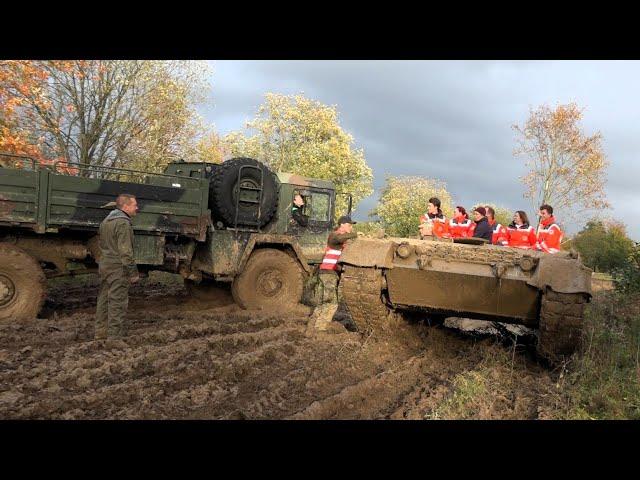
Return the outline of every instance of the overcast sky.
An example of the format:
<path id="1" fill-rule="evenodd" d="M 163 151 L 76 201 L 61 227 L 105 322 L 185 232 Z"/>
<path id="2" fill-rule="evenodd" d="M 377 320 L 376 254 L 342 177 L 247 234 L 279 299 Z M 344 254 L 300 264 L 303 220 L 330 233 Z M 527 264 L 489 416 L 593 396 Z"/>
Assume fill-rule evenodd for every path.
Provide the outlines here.
<path id="1" fill-rule="evenodd" d="M 241 129 L 262 102 L 266 92 L 289 94 L 303 93 L 307 97 L 338 107 L 341 126 L 354 136 L 356 145 L 364 149 L 366 159 L 374 174 L 375 193 L 359 205 L 355 218 L 363 220 L 374 206 L 386 175 L 425 175 L 445 181 L 455 203 L 469 207 L 478 201 L 492 201 L 512 209 L 522 209 L 533 215 L 529 201 L 523 198 L 524 189 L 518 178 L 525 173 L 524 160 L 513 156 L 515 137 L 511 124 L 524 122 L 532 105 L 574 102 L 585 108 L 583 126 L 588 135 L 600 130 L 604 138 L 604 149 L 610 161 L 606 191 L 613 208 L 608 214 L 625 222 L 632 238 L 640 242 L 640 218 L 636 210 L 640 199 L 640 165 L 636 160 L 640 145 L 640 96 L 637 91 L 640 77 L 640 62 L 634 61 L 251 61 L 213 61 L 212 91 L 210 103 L 200 111 L 222 134 Z M 565 225 L 571 233 L 577 225 Z"/>

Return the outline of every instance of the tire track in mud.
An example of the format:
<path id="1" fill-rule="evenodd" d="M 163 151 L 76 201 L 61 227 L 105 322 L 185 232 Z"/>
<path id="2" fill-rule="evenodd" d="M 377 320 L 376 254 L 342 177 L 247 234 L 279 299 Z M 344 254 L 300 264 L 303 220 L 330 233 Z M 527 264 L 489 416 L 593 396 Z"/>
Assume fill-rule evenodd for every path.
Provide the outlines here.
<path id="1" fill-rule="evenodd" d="M 248 328 L 256 331 L 270 324 L 280 324 L 283 320 L 272 315 L 259 317 L 251 316 L 249 312 L 229 313 L 209 312 L 195 314 L 182 312 L 156 313 L 151 314 L 145 313 L 128 315 L 130 326 L 127 341 L 147 331 L 157 333 L 159 338 L 163 335 L 170 335 L 172 330 L 184 325 L 187 329 L 196 328 L 203 325 L 214 330 L 219 327 L 219 333 L 232 333 L 236 331 L 244 331 Z M 7 325 L 0 326 L 0 348 L 14 349 L 18 347 L 29 346 L 49 347 L 50 349 L 67 348 L 69 343 L 85 343 L 93 340 L 94 324 L 94 317 L 83 314 L 74 314 L 61 320 L 36 320 L 19 324 Z"/>
<path id="2" fill-rule="evenodd" d="M 399 368 L 387 370 L 372 377 L 367 378 L 355 384 L 347 386 L 338 393 L 322 400 L 315 401 L 302 411 L 287 418 L 291 419 L 345 419 L 376 418 L 376 414 L 388 404 L 389 396 L 395 397 L 401 394 L 407 389 L 414 384 L 416 375 L 420 373 L 426 362 L 426 354 L 407 359 Z"/>
<path id="3" fill-rule="evenodd" d="M 159 374 L 155 372 L 150 376 L 100 388 L 72 397 L 62 410 L 73 410 L 73 407 L 80 408 L 86 415 L 87 410 L 96 412 L 100 417 L 135 418 L 170 418 L 187 414 L 195 407 L 213 400 L 230 399 L 235 395 L 234 383 L 241 382 L 248 372 L 259 371 L 269 365 L 279 355 L 285 355 L 295 348 L 290 340 L 279 340 L 262 346 L 250 352 L 243 352 L 226 359 L 200 358 L 198 362 L 188 361 L 190 365 L 175 369 Z M 95 410 L 96 405 L 100 410 Z"/>
<path id="4" fill-rule="evenodd" d="M 29 323 L 0 326 L 0 418 L 95 419 L 113 418 L 122 419 L 201 418 L 215 419 L 350 418 L 423 418 L 452 392 L 455 375 L 477 368 L 488 347 L 444 329 L 407 322 L 396 325 L 381 337 L 365 337 L 348 331 L 335 322 L 327 332 L 306 336 L 307 319 L 302 312 L 275 313 L 242 311 L 235 306 L 200 308 L 181 299 L 147 308 L 133 308 L 129 310 L 130 335 L 122 340 L 93 341 L 93 312 L 87 313 L 88 305 L 79 303 L 83 289 L 76 289 L 71 298 L 80 308 Z M 136 299 L 139 305 L 162 294 L 162 290 L 151 289 L 153 295 Z"/>
<path id="5" fill-rule="evenodd" d="M 175 393 L 178 399 L 183 397 L 188 400 L 194 397 L 199 402 L 210 397 L 203 392 L 201 384 L 213 381 L 209 389 L 221 381 L 240 381 L 246 370 L 259 369 L 281 354 L 288 356 L 294 351 L 296 341 L 302 338 L 305 322 L 298 319 L 287 321 L 271 317 L 248 320 L 242 315 L 224 323 L 220 322 L 185 325 L 172 329 L 140 332 L 120 341 L 96 341 L 58 345 L 54 349 L 28 352 L 22 350 L 10 352 L 4 350 L 0 364 L 0 412 L 7 392 L 11 394 L 11 387 L 20 384 L 20 393 L 8 397 L 14 408 L 4 411 L 12 418 L 56 418 L 64 412 L 74 412 L 70 418 L 108 418 L 112 413 L 119 419 L 127 410 L 115 411 L 110 405 L 120 406 L 133 401 L 133 409 L 142 419 L 156 411 L 162 416 L 162 408 L 145 411 L 139 405 L 150 404 L 148 397 L 163 400 Z M 96 402 L 104 408 L 100 415 L 93 406 Z M 169 410 L 178 408 L 175 402 Z"/>
<path id="6" fill-rule="evenodd" d="M 288 417 L 292 419 L 370 419 L 397 418 L 394 412 L 400 409 L 415 390 L 426 383 L 439 384 L 446 383 L 461 371 L 469 368 L 471 362 L 465 357 L 468 353 L 463 342 L 446 332 L 432 330 L 429 334 L 419 353 L 404 358 L 400 356 L 386 368 L 378 373 L 346 386 L 333 395 L 315 401 L 304 409 Z M 454 343 L 452 351 L 436 348 L 442 342 Z M 396 353 L 396 344 L 389 351 Z M 462 355 L 458 353 L 456 347 L 462 349 Z"/>
<path id="7" fill-rule="evenodd" d="M 324 398 L 338 393 L 341 389 L 375 375 L 394 365 L 416 354 L 422 344 L 409 341 L 405 336 L 391 337 L 384 342 L 370 342 L 363 340 L 360 334 L 347 332 L 342 326 L 334 325 L 334 334 L 320 334 L 313 338 L 305 338 L 304 342 L 297 351 L 297 355 L 289 360 L 287 365 L 274 366 L 268 379 L 261 378 L 259 384 L 254 384 L 252 395 L 247 395 L 245 400 L 237 402 L 236 410 L 227 418 L 286 418 L 307 407 L 318 398 Z M 414 339 L 421 339 L 422 329 L 410 329 Z"/>

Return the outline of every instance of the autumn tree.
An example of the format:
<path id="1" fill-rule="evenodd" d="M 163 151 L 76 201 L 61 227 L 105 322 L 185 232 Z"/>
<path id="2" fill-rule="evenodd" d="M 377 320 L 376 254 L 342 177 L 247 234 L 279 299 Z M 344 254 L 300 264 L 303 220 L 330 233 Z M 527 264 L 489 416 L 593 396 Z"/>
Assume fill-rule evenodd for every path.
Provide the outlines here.
<path id="1" fill-rule="evenodd" d="M 427 212 L 427 205 L 430 197 L 436 197 L 440 199 L 443 212 L 449 219 L 453 213 L 452 200 L 445 183 L 439 180 L 420 176 L 388 176 L 382 190 L 378 205 L 371 213 L 371 216 L 377 216 L 387 234 L 404 237 L 417 235 L 419 225 L 419 217 Z"/>
<path id="2" fill-rule="evenodd" d="M 21 61 L 0 61 L 0 151 L 12 154 L 25 155 L 37 158 L 41 158 L 42 139 L 35 137 L 33 132 L 21 128 L 20 121 L 26 105 L 25 96 L 30 95 L 33 103 L 42 106 L 44 101 L 42 93 L 41 86 L 48 78 L 47 72 L 29 62 Z"/>
<path id="3" fill-rule="evenodd" d="M 545 104 L 530 112 L 529 117 L 522 126 L 514 125 L 517 136 L 518 147 L 513 151 L 515 156 L 524 156 L 529 170 L 522 180 L 526 188 L 525 197 L 531 199 L 534 210 L 543 204 L 550 204 L 566 218 L 575 218 L 587 210 L 595 208 L 600 209 L 609 207 L 604 190 L 608 162 L 602 147 L 602 136 L 600 132 L 589 135 L 585 134 L 581 125 L 583 111 L 574 102 L 566 105 L 558 105 L 554 110 Z"/>
<path id="4" fill-rule="evenodd" d="M 328 106 L 300 95 L 292 96 L 268 93 L 254 118 L 245 124 L 245 132 L 232 132 L 223 138 L 224 149 L 231 155 L 253 157 L 264 162 L 273 169 L 333 181 L 338 192 L 350 192 L 353 196 L 353 206 L 357 206 L 358 202 L 372 193 L 372 171 L 366 162 L 363 150 L 355 147 L 353 137 L 340 126 L 337 108 L 333 106 Z M 346 209 L 346 197 L 338 196 L 336 214 L 342 214 Z"/>
<path id="5" fill-rule="evenodd" d="M 13 71 L 4 90 L 9 98 L 18 105 L 19 111 L 12 126 L 14 132 L 28 132 L 38 143 L 43 155 L 86 165 L 111 166 L 157 169 L 168 156 L 195 152 L 196 137 L 205 130 L 193 107 L 203 99 L 206 91 L 206 70 L 200 62 L 105 60 L 79 60 L 75 61 L 1 61 L 0 68 Z M 36 78 L 35 82 L 26 85 L 25 78 Z M 31 70 L 38 73 L 30 76 Z"/>
<path id="6" fill-rule="evenodd" d="M 617 221 L 605 221 L 592 218 L 580 232 L 575 235 L 571 241 L 571 246 L 579 252 L 585 265 L 596 271 L 605 272 L 610 272 L 625 265 L 634 248 L 634 242 L 627 236 L 625 224 Z"/>
<path id="7" fill-rule="evenodd" d="M 216 131 L 212 129 L 207 134 L 202 136 L 197 143 L 195 149 L 195 157 L 198 161 L 202 161 L 210 163 L 221 163 L 228 154 L 222 139 Z"/>
<path id="8" fill-rule="evenodd" d="M 135 169 L 149 171 L 161 171 L 169 161 L 181 158 L 193 160 L 214 162 L 218 159 L 200 157 L 205 153 L 202 149 L 208 138 L 218 137 L 212 126 L 207 126 L 196 110 L 196 105 L 204 103 L 208 89 L 206 66 L 199 62 L 159 62 L 148 67 L 153 69 L 153 79 L 146 95 L 140 97 L 139 102 L 141 122 L 144 127 L 143 133 L 135 136 L 121 154 L 120 164 Z"/>

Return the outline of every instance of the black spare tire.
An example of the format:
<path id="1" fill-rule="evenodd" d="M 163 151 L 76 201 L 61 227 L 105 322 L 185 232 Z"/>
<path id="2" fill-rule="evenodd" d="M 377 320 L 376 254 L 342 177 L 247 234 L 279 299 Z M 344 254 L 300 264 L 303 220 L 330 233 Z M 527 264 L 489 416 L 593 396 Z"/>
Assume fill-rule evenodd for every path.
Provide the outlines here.
<path id="1" fill-rule="evenodd" d="M 215 169 L 211 178 L 209 207 L 211 210 L 214 223 L 221 220 L 227 227 L 234 227 L 236 220 L 236 203 L 237 205 L 237 226 L 263 226 L 270 221 L 277 209 L 279 184 L 277 177 L 271 170 L 259 161 L 249 158 L 233 158 L 222 163 L 219 167 Z M 262 197 L 260 202 L 260 192 L 256 189 L 260 187 L 262 177 Z M 238 202 L 238 193 L 241 197 Z"/>

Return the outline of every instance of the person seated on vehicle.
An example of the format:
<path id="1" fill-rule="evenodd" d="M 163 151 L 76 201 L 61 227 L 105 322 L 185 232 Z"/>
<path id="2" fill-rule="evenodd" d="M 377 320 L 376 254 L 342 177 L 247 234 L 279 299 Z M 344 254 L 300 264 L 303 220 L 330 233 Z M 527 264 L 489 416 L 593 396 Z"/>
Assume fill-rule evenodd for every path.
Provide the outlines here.
<path id="1" fill-rule="evenodd" d="M 558 253 L 560 250 L 560 245 L 564 234 L 557 223 L 555 218 L 553 215 L 553 207 L 547 204 L 544 204 L 540 206 L 538 214 L 540 217 L 541 221 L 538 227 L 536 248 L 547 253 Z"/>
<path id="2" fill-rule="evenodd" d="M 484 206 L 486 213 L 487 221 L 490 226 L 494 227 L 496 223 L 495 216 L 495 210 L 490 206 L 486 205 Z"/>
<path id="3" fill-rule="evenodd" d="M 451 238 L 465 238 L 471 236 L 469 233 L 472 223 L 469 218 L 465 208 L 461 206 L 456 206 L 454 210 L 454 216 L 449 222 L 448 228 Z"/>
<path id="4" fill-rule="evenodd" d="M 522 210 L 514 212 L 513 221 L 507 228 L 508 238 L 507 246 L 524 249 L 535 249 L 536 243 L 536 239 L 535 228 L 529 224 L 529 221 L 526 213 Z"/>
<path id="5" fill-rule="evenodd" d="M 309 216 L 303 214 L 303 208 L 305 204 L 304 200 L 301 194 L 295 192 L 291 213 L 292 217 L 298 225 L 304 227 L 308 226 Z"/>
<path id="6" fill-rule="evenodd" d="M 477 238 L 481 238 L 491 242 L 493 233 L 493 230 L 489 224 L 486 215 L 486 209 L 483 207 L 476 207 L 473 212 L 474 220 L 473 233 L 473 237 Z"/>
<path id="7" fill-rule="evenodd" d="M 439 238 L 450 238 L 450 235 L 448 231 L 448 223 L 446 218 L 441 209 L 441 201 L 436 197 L 429 198 L 427 209 L 427 213 L 420 216 L 420 222 L 419 229 L 421 238 L 432 236 Z"/>
<path id="8" fill-rule="evenodd" d="M 488 223 L 493 230 L 492 239 L 491 238 L 492 244 L 506 246 L 508 242 L 507 228 L 496 221 L 495 216 L 495 210 L 490 206 L 485 206 L 486 214 Z"/>

